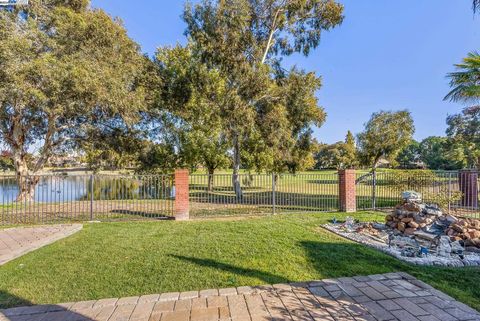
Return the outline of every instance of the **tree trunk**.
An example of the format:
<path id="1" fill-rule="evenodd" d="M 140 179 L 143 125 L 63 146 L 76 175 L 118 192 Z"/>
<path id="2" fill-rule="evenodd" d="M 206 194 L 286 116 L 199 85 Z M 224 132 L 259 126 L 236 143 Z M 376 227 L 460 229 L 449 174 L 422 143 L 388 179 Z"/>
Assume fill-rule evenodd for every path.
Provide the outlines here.
<path id="1" fill-rule="evenodd" d="M 212 192 L 213 191 L 214 183 L 214 175 L 215 169 L 213 168 L 208 168 L 208 192 Z"/>
<path id="2" fill-rule="evenodd" d="M 234 137 L 234 147 L 233 166 L 233 170 L 232 181 L 233 187 L 237 200 L 242 200 L 243 196 L 243 193 L 241 187 L 239 175 L 240 167 L 240 161 L 241 163 L 240 156 L 240 145 L 238 135 L 237 133 Z"/>
<path id="3" fill-rule="evenodd" d="M 17 182 L 19 190 L 17 195 L 16 202 L 29 202 L 34 201 L 35 195 L 35 188 L 39 181 L 39 176 L 30 175 L 26 161 L 22 155 L 14 155 L 15 169 Z"/>

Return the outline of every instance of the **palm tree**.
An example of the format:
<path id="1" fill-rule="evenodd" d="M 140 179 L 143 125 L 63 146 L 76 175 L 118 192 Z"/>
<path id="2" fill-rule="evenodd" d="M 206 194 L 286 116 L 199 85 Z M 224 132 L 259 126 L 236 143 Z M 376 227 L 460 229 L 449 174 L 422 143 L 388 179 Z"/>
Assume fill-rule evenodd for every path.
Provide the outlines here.
<path id="1" fill-rule="evenodd" d="M 445 98 L 445 100 L 449 100 L 455 102 L 473 103 L 476 104 L 480 102 L 480 54 L 477 52 L 472 52 L 468 54 L 467 58 L 464 58 L 462 63 L 455 65 L 457 70 L 457 71 L 451 73 L 447 76 L 450 80 L 450 86 L 453 88 Z M 476 0 L 478 1 L 480 4 L 480 0 Z"/>
<path id="2" fill-rule="evenodd" d="M 477 11 L 480 11 L 480 0 L 473 0 L 473 10 L 476 14 Z"/>

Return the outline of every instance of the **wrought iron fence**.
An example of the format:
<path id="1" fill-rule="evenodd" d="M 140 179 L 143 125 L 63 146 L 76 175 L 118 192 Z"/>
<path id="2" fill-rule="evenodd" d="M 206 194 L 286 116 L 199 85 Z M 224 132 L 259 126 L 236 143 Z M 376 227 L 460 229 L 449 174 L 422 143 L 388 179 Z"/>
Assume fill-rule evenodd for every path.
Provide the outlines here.
<path id="1" fill-rule="evenodd" d="M 439 205 L 447 211 L 453 214 L 474 217 L 480 217 L 480 211 L 478 200 L 480 197 L 480 182 L 476 176 L 472 181 L 473 176 L 469 176 L 468 173 L 456 171 L 423 171 L 407 170 L 405 171 L 395 171 L 377 172 L 376 175 L 369 173 L 357 173 L 356 185 L 357 203 L 357 209 L 362 210 L 388 209 L 393 207 L 402 201 L 401 194 L 403 191 L 410 190 L 416 191 L 421 193 L 425 202 Z"/>
<path id="2" fill-rule="evenodd" d="M 231 174 L 195 175 L 190 175 L 190 215 L 195 216 L 217 216 L 240 215 L 251 215 L 296 212 L 322 212 L 338 210 L 338 173 L 318 173 L 311 174 L 240 174 L 238 179 L 240 183 L 240 189 L 235 191 Z"/>
<path id="3" fill-rule="evenodd" d="M 73 221 L 156 219 L 167 218 L 173 216 L 174 192 L 174 175 L 157 175 L 153 176 L 139 175 L 38 175 L 18 179 L 14 176 L 0 176 L 0 224 L 31 224 Z"/>
<path id="4" fill-rule="evenodd" d="M 19 180 L 14 176 L 0 176 L 0 224 L 60 223 L 70 221 L 160 219 L 173 217 L 175 193 L 174 175 L 41 175 L 23 178 Z M 201 175 L 190 175 L 189 182 L 190 216 L 195 217 L 243 215 L 251 215 L 299 212 L 326 212 L 339 210 L 339 182 L 337 173 L 285 174 L 252 174 L 242 173 L 238 178 L 240 189 L 234 190 L 231 174 Z M 453 214 L 475 217 L 480 217 L 478 198 L 480 183 L 476 176 L 468 175 L 462 172 L 398 171 L 381 171 L 374 176 L 370 173 L 357 173 L 356 186 L 356 201 L 358 210 L 368 210 L 389 209 L 401 202 L 401 191 L 414 190 L 422 193 L 426 202 L 439 204 Z"/>

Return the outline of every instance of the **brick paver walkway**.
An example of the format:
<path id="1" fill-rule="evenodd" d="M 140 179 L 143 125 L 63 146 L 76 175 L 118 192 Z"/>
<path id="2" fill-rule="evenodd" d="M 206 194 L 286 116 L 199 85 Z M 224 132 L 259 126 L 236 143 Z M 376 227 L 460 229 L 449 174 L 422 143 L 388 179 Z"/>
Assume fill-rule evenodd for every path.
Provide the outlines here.
<path id="1" fill-rule="evenodd" d="M 16 308 L 0 311 L 0 321 L 72 321 L 76 320 L 121 321 L 168 321 L 265 320 L 318 320 L 337 321 L 341 320 L 362 321 L 376 320 L 433 321 L 480 320 L 480 314 L 476 311 L 426 284 L 404 273 L 389 273 L 389 274 L 360 277 L 333 279 L 302 283 L 255 287 L 244 287 L 216 290 L 208 290 L 124 298 L 95 300 L 73 303 Z"/>
<path id="2" fill-rule="evenodd" d="M 82 224 L 71 224 L 69 225 L 60 225 L 44 226 L 28 228 L 13 228 L 0 230 L 0 266 L 27 253 L 52 243 L 75 233 L 82 229 Z"/>

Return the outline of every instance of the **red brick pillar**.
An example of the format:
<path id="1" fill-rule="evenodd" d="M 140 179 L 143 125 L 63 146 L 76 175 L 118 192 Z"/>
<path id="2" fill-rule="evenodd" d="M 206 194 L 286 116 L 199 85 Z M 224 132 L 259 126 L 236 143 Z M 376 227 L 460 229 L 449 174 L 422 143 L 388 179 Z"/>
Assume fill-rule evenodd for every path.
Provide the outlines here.
<path id="1" fill-rule="evenodd" d="M 459 172 L 459 187 L 462 194 L 461 206 L 472 208 L 478 208 L 479 201 L 478 192 L 479 194 L 478 185 L 478 177 L 479 175 L 477 170 L 463 170 Z"/>
<path id="2" fill-rule="evenodd" d="M 341 170 L 338 172 L 339 180 L 339 208 L 341 212 L 356 212 L 356 186 L 355 182 L 356 178 L 356 171 L 353 169 L 346 170 Z"/>
<path id="3" fill-rule="evenodd" d="M 174 214 L 175 220 L 189 220 L 189 171 L 185 169 L 177 169 L 175 172 L 175 195 Z"/>

